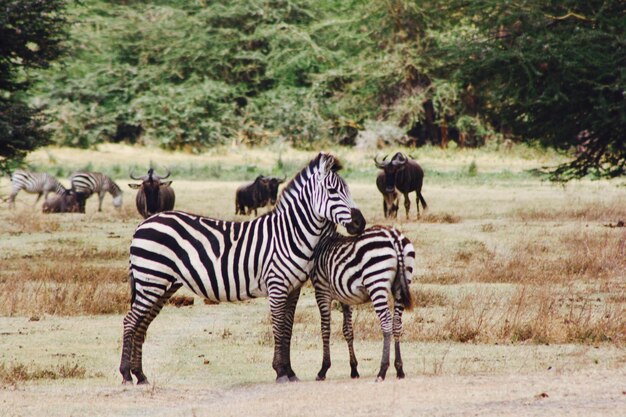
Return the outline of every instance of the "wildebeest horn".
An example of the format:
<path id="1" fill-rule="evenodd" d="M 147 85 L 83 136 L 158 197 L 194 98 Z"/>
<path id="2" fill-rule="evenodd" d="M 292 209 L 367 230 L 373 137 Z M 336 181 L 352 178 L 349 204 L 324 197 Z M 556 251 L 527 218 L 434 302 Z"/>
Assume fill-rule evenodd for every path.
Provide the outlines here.
<path id="1" fill-rule="evenodd" d="M 143 178 L 141 177 L 135 177 L 134 174 L 134 169 L 133 169 L 130 174 L 130 178 L 136 180 L 143 180 Z"/>
<path id="2" fill-rule="evenodd" d="M 376 156 L 374 159 L 375 165 L 379 168 L 383 169 L 390 163 L 384 161 L 387 159 L 388 155 L 385 156 L 382 161 L 378 161 L 378 155 L 376 155 Z"/>
<path id="3" fill-rule="evenodd" d="M 167 175 L 163 177 L 160 177 L 160 179 L 164 179 L 168 178 L 171 174 L 170 170 L 167 168 L 165 168 L 167 172 Z"/>
<path id="4" fill-rule="evenodd" d="M 399 152 L 393 157 L 392 164 L 395 165 L 402 165 L 406 163 L 407 161 L 407 159 L 405 155 Z"/>

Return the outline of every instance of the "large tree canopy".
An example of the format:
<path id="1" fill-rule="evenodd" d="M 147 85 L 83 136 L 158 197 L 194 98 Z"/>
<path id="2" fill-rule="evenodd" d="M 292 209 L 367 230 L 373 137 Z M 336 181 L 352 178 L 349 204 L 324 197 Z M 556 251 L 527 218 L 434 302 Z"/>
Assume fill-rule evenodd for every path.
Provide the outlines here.
<path id="1" fill-rule="evenodd" d="M 479 111 L 488 117 L 492 123 L 528 141 L 536 141 L 560 149 L 576 149 L 575 160 L 552 171 L 554 179 L 567 179 L 592 174 L 610 177 L 622 175 L 626 172 L 626 48 L 626 5 L 621 0 L 577 0 L 561 1 L 529 0 L 517 2 L 506 2 L 495 0 L 454 1 L 449 5 L 452 15 L 474 29 L 473 35 L 445 46 L 448 70 L 452 69 L 463 86 L 472 90 L 479 104 Z"/>
<path id="2" fill-rule="evenodd" d="M 0 171 L 6 171 L 14 164 L 19 163 L 28 152 L 48 142 L 50 136 L 42 130 L 43 121 L 37 110 L 30 107 L 26 101 L 29 84 L 26 70 L 34 68 L 44 68 L 61 53 L 61 43 L 64 38 L 65 21 L 62 13 L 66 3 L 61 0 L 0 0 Z"/>

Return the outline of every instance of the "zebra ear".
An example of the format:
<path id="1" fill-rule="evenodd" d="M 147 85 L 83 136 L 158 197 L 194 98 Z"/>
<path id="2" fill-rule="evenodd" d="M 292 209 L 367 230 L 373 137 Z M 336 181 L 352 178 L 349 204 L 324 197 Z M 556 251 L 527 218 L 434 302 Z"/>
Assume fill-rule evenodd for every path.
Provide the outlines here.
<path id="1" fill-rule="evenodd" d="M 320 179 L 324 178 L 329 174 L 337 170 L 336 165 L 336 161 L 335 157 L 322 151 L 319 155 L 319 161 Z"/>

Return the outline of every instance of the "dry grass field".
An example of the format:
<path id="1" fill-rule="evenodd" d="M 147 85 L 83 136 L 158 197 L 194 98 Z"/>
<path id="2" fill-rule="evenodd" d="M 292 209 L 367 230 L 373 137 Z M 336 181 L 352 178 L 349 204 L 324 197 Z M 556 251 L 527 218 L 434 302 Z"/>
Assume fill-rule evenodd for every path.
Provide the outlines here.
<path id="1" fill-rule="evenodd" d="M 341 334 L 340 309 L 333 316 L 332 350 L 333 362 L 326 383 L 313 381 L 322 359 L 319 316 L 310 285 L 306 286 L 298 306 L 292 346 L 294 368 L 303 382 L 279 387 L 273 383 L 271 330 L 266 299 L 236 304 L 207 305 L 197 298 L 190 307 L 167 306 L 150 328 L 144 350 L 145 371 L 153 385 L 146 387 L 122 387 L 118 371 L 123 317 L 128 307 L 129 293 L 127 281 L 128 245 L 140 218 L 134 207 L 134 194 L 126 185 L 130 168 L 146 169 L 150 163 L 172 169 L 178 209 L 230 220 L 245 220 L 234 214 L 234 190 L 259 172 L 291 176 L 316 154 L 278 146 L 261 150 L 224 147 L 200 156 L 112 145 L 93 151 L 46 148 L 29 156 L 32 166 L 56 174 L 66 184 L 71 169 L 88 168 L 110 173 L 125 191 L 123 208 L 115 210 L 108 195 L 99 214 L 96 197 L 88 200 L 86 214 L 43 215 L 32 194 L 19 193 L 15 211 L 0 204 L 0 416 L 139 415 L 403 416 L 432 415 L 626 415 L 626 227 L 612 227 L 626 220 L 626 189 L 624 181 L 578 181 L 563 185 L 550 184 L 527 172 L 558 160 L 557 156 L 522 148 L 507 152 L 427 149 L 411 151 L 427 171 L 423 192 L 430 209 L 416 221 L 413 200 L 410 220 L 406 220 L 402 206 L 398 220 L 391 222 L 382 217 L 382 200 L 374 185 L 375 171 L 370 154 L 344 149 L 335 150 L 345 163 L 344 175 L 369 224 L 394 224 L 411 239 L 417 251 L 417 269 L 411 288 L 418 303 L 404 318 L 403 356 L 408 379 L 395 381 L 393 368 L 384 383 L 374 384 L 382 346 L 380 328 L 370 305 L 359 307 L 355 313 L 355 347 L 360 366 L 361 380 L 350 381 L 347 350 Z M 0 196 L 7 196 L 11 187 L 7 178 L 0 179 Z M 177 295 L 191 296 L 182 289 Z"/>

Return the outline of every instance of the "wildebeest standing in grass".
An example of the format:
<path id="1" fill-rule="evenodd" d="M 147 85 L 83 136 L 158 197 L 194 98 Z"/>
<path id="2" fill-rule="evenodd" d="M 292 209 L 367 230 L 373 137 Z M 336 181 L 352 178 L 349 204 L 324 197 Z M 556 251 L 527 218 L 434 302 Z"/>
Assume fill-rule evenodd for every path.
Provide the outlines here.
<path id="1" fill-rule="evenodd" d="M 173 209 L 175 204 L 175 194 L 171 185 L 172 181 L 162 181 L 170 176 L 169 170 L 166 176 L 162 177 L 156 174 L 151 167 L 146 176 L 136 177 L 131 172 L 130 177 L 133 179 L 142 181 L 142 184 L 128 184 L 131 189 L 138 189 L 136 197 L 136 206 L 138 211 L 144 219 L 156 213 Z"/>
<path id="2" fill-rule="evenodd" d="M 399 196 L 395 188 L 395 186 L 391 192 L 387 192 L 385 188 L 385 171 L 380 171 L 377 177 L 376 182 L 377 187 L 383 196 L 383 207 L 385 218 L 397 218 L 397 214 L 399 206 Z"/>
<path id="3" fill-rule="evenodd" d="M 284 182 L 284 179 L 273 177 L 266 177 L 260 174 L 252 183 L 239 187 L 236 191 L 236 199 L 235 203 L 236 209 L 236 214 L 240 214 L 245 215 L 250 214 L 254 209 L 254 215 L 257 216 L 257 209 L 265 206 L 269 204 L 274 205 L 276 202 L 279 185 Z"/>
<path id="4" fill-rule="evenodd" d="M 384 170 L 385 176 L 385 192 L 389 193 L 393 191 L 394 187 L 404 195 L 404 203 L 407 219 L 409 218 L 410 202 L 409 193 L 416 192 L 416 201 L 417 217 L 420 217 L 419 203 L 421 202 L 424 210 L 427 210 L 427 204 L 421 192 L 423 183 L 424 172 L 420 165 L 414 160 L 409 158 L 401 152 L 397 152 L 390 161 L 386 161 L 386 157 L 380 162 L 377 158 L 373 159 L 377 167 Z"/>
<path id="5" fill-rule="evenodd" d="M 80 206 L 76 194 L 73 190 L 66 190 L 61 194 L 56 194 L 46 199 L 41 210 L 45 213 L 55 213 L 80 212 Z"/>

